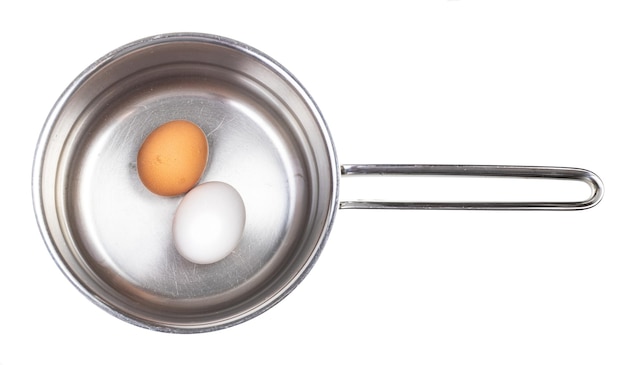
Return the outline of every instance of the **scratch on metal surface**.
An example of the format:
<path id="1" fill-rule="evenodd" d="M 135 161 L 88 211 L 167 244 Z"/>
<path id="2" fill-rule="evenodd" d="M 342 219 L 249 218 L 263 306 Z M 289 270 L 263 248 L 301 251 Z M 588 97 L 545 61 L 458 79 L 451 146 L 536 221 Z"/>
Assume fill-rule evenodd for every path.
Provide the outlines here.
<path id="1" fill-rule="evenodd" d="M 179 288 L 178 281 L 176 277 L 174 277 L 175 294 L 178 296 L 180 293 Z"/>
<path id="2" fill-rule="evenodd" d="M 230 119 L 227 121 L 225 117 L 222 117 L 218 125 L 211 131 L 207 134 L 207 137 L 210 136 L 216 132 L 220 129 L 221 129 L 224 124 L 228 122 L 230 122 L 234 119 Z"/>

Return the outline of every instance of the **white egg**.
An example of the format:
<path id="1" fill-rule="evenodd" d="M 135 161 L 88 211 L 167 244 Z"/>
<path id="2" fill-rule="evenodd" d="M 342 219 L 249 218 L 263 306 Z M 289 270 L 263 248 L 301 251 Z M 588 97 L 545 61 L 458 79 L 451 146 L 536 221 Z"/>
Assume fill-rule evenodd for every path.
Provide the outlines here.
<path id="1" fill-rule="evenodd" d="M 229 184 L 217 181 L 212 181 L 197 185 L 184 196 L 175 213 L 173 224 L 173 235 L 175 246 L 179 253 L 189 261 L 199 264 L 207 264 L 219 261 L 229 255 L 236 247 L 241 239 L 246 219 L 245 208 L 243 201 L 239 193 Z"/>

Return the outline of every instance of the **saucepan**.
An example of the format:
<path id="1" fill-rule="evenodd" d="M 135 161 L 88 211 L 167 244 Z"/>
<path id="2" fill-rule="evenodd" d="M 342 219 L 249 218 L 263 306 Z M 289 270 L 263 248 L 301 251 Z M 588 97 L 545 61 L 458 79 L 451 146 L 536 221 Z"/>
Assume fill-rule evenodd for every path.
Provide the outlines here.
<path id="1" fill-rule="evenodd" d="M 43 239 L 52 258 L 71 283 L 96 305 L 124 321 L 153 330 L 180 333 L 206 332 L 233 326 L 263 313 L 289 294 L 306 276 L 320 255 L 339 209 L 420 209 L 573 210 L 589 208 L 601 201 L 603 190 L 601 180 L 590 171 L 577 168 L 513 166 L 447 165 L 339 165 L 329 130 L 314 100 L 290 72 L 264 53 L 238 41 L 208 34 L 179 33 L 159 35 L 135 41 L 107 54 L 79 74 L 58 99 L 43 126 L 35 154 L 32 184 L 34 208 Z M 224 259 L 211 264 L 195 264 L 181 257 L 172 245 L 172 217 L 182 197 L 162 197 L 145 190 L 137 174 L 137 152 L 144 138 L 159 125 L 174 119 L 191 120 L 206 134 L 210 150 L 207 167 L 200 181 L 223 181 L 237 189 L 246 205 L 246 222 L 239 245 Z M 339 201 L 339 181 L 353 175 L 382 175 L 386 174 L 566 179 L 583 182 L 591 186 L 589 198 L 579 201 L 495 202 Z"/>

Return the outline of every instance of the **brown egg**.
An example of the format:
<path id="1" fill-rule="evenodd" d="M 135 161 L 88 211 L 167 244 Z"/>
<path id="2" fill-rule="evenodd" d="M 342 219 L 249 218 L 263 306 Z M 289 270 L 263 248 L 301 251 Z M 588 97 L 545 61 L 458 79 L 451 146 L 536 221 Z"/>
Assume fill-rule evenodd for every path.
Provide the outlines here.
<path id="1" fill-rule="evenodd" d="M 140 179 L 148 190 L 156 194 L 164 196 L 172 196 L 184 194 L 197 184 L 206 166 L 208 157 L 208 143 L 204 132 L 194 123 L 184 120 L 174 120 L 160 126 L 147 136 L 139 150 L 137 158 L 137 168 Z"/>

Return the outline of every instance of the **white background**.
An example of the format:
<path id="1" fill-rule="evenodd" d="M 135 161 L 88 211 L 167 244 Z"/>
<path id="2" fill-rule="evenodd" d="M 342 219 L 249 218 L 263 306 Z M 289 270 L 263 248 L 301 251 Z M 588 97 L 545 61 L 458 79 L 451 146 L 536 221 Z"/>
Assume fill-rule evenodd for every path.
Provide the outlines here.
<path id="1" fill-rule="evenodd" d="M 626 189 L 624 123 L 626 116 L 626 5 L 621 1 L 484 1 L 472 0 L 407 2 L 179 1 L 21 2 L 1 6 L 2 55 L 0 59 L 2 122 L 0 150 L 0 192 L 4 195 L 0 219 L 0 364 L 250 363 L 335 363 L 506 364 L 622 364 L 626 362 L 626 235 L 623 228 Z M 39 132 L 54 101 L 77 74 L 105 53 L 138 38 L 173 31 L 193 31 L 217 34 L 242 41 L 270 55 L 296 75 L 316 100 L 333 134 L 340 163 L 457 163 L 579 166 L 598 173 L 606 185 L 605 199 L 594 209 L 572 212 L 339 211 L 327 247 L 309 276 L 290 296 L 262 316 L 224 331 L 195 335 L 172 335 L 140 329 L 117 319 L 93 305 L 71 285 L 53 263 L 40 236 L 32 209 L 30 185 L 32 160 Z M 346 183 L 341 195 L 350 193 Z"/>

